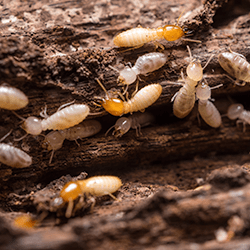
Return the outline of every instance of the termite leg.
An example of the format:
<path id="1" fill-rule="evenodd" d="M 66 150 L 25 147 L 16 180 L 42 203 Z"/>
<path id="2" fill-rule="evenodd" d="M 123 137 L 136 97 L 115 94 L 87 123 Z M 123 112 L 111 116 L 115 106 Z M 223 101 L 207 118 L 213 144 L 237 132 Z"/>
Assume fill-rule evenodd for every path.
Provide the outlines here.
<path id="1" fill-rule="evenodd" d="M 136 87 L 134 92 L 132 93 L 131 97 L 132 97 L 137 93 L 139 86 L 139 80 L 137 79 L 136 83 Z"/>
<path id="2" fill-rule="evenodd" d="M 165 48 L 161 43 L 157 41 L 153 41 L 153 43 L 155 46 L 155 50 L 159 49 L 158 48 L 159 46 L 162 52 L 163 50 L 164 52 Z"/>
<path id="3" fill-rule="evenodd" d="M 80 145 L 77 140 L 76 138 L 75 140 L 74 140 L 78 147 L 80 147 Z"/>
<path id="4" fill-rule="evenodd" d="M 65 217 L 68 218 L 70 218 L 72 214 L 74 203 L 72 199 L 69 199 L 67 208 L 65 213 Z"/>
<path id="5" fill-rule="evenodd" d="M 13 129 L 11 129 L 8 133 L 1 138 L 0 141 L 1 142 L 4 140 L 12 133 Z"/>
<path id="6" fill-rule="evenodd" d="M 49 162 L 49 166 L 51 164 L 54 154 L 54 152 L 56 151 L 52 150 Z"/>

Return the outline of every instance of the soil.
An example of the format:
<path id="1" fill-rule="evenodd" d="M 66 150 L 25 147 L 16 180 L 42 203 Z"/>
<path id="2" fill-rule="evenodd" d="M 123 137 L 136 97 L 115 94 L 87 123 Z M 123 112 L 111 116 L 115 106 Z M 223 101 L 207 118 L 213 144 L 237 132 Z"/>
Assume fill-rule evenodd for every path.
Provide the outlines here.
<path id="1" fill-rule="evenodd" d="M 3 141 L 27 152 L 34 160 L 30 167 L 17 169 L 1 164 L 0 175 L 0 249 L 17 249 L 22 250 L 51 249 L 55 250 L 74 249 L 207 249 L 250 249 L 250 201 L 250 144 L 249 125 L 238 124 L 225 116 L 228 106 L 233 102 L 242 103 L 246 110 L 250 109 L 249 97 L 250 85 L 238 86 L 233 80 L 228 78 L 218 62 L 218 54 L 230 50 L 242 54 L 250 62 L 250 0 L 208 0 L 130 1 L 103 0 L 89 1 L 25 0 L 0 1 L 0 82 L 21 89 L 29 98 L 28 106 L 16 112 L 20 117 L 38 116 L 46 104 L 48 115 L 54 114 L 62 104 L 73 102 L 88 104 L 93 114 L 86 119 L 95 118 L 102 123 L 102 131 L 96 135 L 79 141 L 79 146 L 73 141 L 65 140 L 62 148 L 56 151 L 49 165 L 50 152 L 42 147 L 44 136 L 28 136 L 17 142 L 25 133 L 20 127 L 20 119 L 8 110 L 0 110 L 0 138 L 11 130 L 11 134 Z M 124 65 L 134 64 L 139 55 L 159 50 L 168 56 L 167 63 L 158 70 L 145 76 L 140 76 L 140 89 L 150 83 L 160 83 L 164 89 L 160 98 L 146 110 L 155 115 L 155 122 L 149 126 L 141 129 L 142 134 L 138 136 L 133 128 L 119 139 L 105 132 L 116 122 L 117 117 L 112 116 L 93 103 L 97 98 L 106 96 L 95 79 L 99 78 L 107 90 L 122 89 L 116 84 L 119 73 L 109 66 L 121 70 Z M 183 119 L 174 118 L 171 99 L 182 85 L 173 83 L 181 82 L 181 71 L 185 72 L 190 60 L 186 45 L 191 47 L 192 55 L 204 66 L 213 53 L 213 58 L 204 70 L 205 78 L 212 88 L 223 83 L 223 87 L 211 90 L 215 105 L 222 115 L 223 124 L 217 129 L 211 128 L 201 119 L 197 119 L 197 103 L 190 115 Z M 113 43 L 113 37 L 120 32 L 139 26 L 154 28 L 177 23 L 188 32 L 186 38 L 202 41 L 201 43 L 179 40 L 174 42 L 158 41 L 165 47 L 163 52 L 151 42 L 137 49 L 117 48 Z M 80 180 L 97 175 L 114 175 L 120 177 L 124 185 L 115 193 L 116 201 L 108 196 L 99 197 L 81 196 L 75 200 L 71 218 L 66 218 L 65 214 L 68 204 L 58 202 L 60 191 L 67 182 Z M 35 224 L 27 228 L 16 227 L 15 223 L 21 215 L 29 215 Z M 130 85 L 129 94 L 133 93 L 135 86 Z"/>

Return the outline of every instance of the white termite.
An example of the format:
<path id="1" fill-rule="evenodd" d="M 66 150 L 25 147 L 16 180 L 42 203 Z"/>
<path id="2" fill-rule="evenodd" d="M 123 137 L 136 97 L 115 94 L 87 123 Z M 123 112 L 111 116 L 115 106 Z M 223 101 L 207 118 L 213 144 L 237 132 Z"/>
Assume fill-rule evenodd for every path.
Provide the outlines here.
<path id="1" fill-rule="evenodd" d="M 246 60 L 246 59 L 243 55 L 230 51 L 232 52 L 228 52 L 220 53 L 218 57 L 218 60 L 222 68 L 229 74 L 238 80 L 241 80 L 245 82 L 250 82 L 250 65 Z"/>
<path id="2" fill-rule="evenodd" d="M 147 112 L 143 112 L 145 113 L 135 113 L 131 115 L 128 117 L 122 117 L 117 120 L 114 126 L 113 126 L 106 132 L 106 136 L 113 127 L 114 129 L 114 130 L 112 134 L 113 135 L 116 137 L 120 137 L 122 136 L 129 131 L 130 127 L 131 128 L 136 130 L 136 134 L 137 136 L 141 135 L 141 127 L 144 127 L 149 125 L 153 123 L 154 121 L 154 117 L 151 113 Z"/>
<path id="3" fill-rule="evenodd" d="M 129 85 L 136 81 L 137 77 L 139 74 L 146 75 L 149 73 L 154 71 L 160 68 L 165 64 L 167 60 L 167 56 L 165 54 L 158 52 L 151 52 L 153 53 L 148 53 L 141 56 L 137 59 L 134 66 L 132 67 L 127 66 L 122 70 L 120 72 L 120 76 L 118 77 L 118 81 L 123 85 Z"/>
<path id="4" fill-rule="evenodd" d="M 234 120 L 239 119 L 237 120 L 237 124 L 239 123 L 243 123 L 243 130 L 245 133 L 245 126 L 246 124 L 250 124 L 250 111 L 245 110 L 243 105 L 238 103 L 237 103 L 229 106 L 227 113 L 227 115 L 229 119 Z"/>
<path id="5" fill-rule="evenodd" d="M 28 97 L 20 90 L 16 88 L 9 86 L 5 85 L 1 85 L 3 86 L 0 86 L 0 108 L 10 110 L 18 110 L 25 107 L 28 103 Z"/>
<path id="6" fill-rule="evenodd" d="M 196 95 L 198 99 L 198 109 L 199 113 L 205 122 L 210 126 L 216 128 L 218 128 L 221 124 L 222 123 L 221 116 L 218 110 L 215 106 L 209 99 L 211 99 L 211 89 L 208 85 L 203 82 L 196 87 Z"/>
<path id="7" fill-rule="evenodd" d="M 1 162 L 6 165 L 10 166 L 14 168 L 22 168 L 29 167 L 32 163 L 32 159 L 28 154 L 21 150 L 15 147 L 4 143 L 0 143 L 0 162 Z"/>
<path id="8" fill-rule="evenodd" d="M 105 98 L 98 97 L 99 100 L 100 98 L 101 105 L 106 111 L 115 116 L 120 116 L 124 114 L 131 113 L 139 111 L 144 112 L 145 108 L 146 108 L 152 105 L 160 96 L 162 92 L 162 87 L 161 85 L 157 83 L 148 85 L 139 90 L 130 100 L 126 101 L 120 100 L 122 99 L 116 98 L 110 97 L 110 96 L 105 88 L 97 78 L 97 81 L 106 94 Z"/>
<path id="9" fill-rule="evenodd" d="M 64 130 L 52 131 L 46 135 L 42 146 L 47 148 L 47 150 L 52 150 L 52 153 L 50 158 L 49 165 L 52 161 L 53 155 L 55 151 L 61 148 L 65 139 L 72 141 L 76 141 L 77 145 L 77 139 L 81 139 L 92 136 L 96 134 L 100 131 L 102 127 L 100 122 L 96 120 L 87 120 L 82 122 L 82 123 Z"/>
<path id="10" fill-rule="evenodd" d="M 22 125 L 22 127 L 28 134 L 37 135 L 41 134 L 42 131 L 49 130 L 61 130 L 66 129 L 80 123 L 81 122 L 88 116 L 89 112 L 89 108 L 87 105 L 83 104 L 73 104 L 58 111 L 52 115 L 44 119 L 40 119 L 36 117 L 32 116 L 28 117 L 24 122 Z"/>
<path id="11" fill-rule="evenodd" d="M 195 102 L 195 88 L 200 80 L 202 80 L 203 76 L 203 70 L 208 64 L 212 58 L 211 56 L 205 65 L 202 69 L 200 62 L 192 58 L 191 50 L 190 50 L 189 46 L 187 46 L 190 56 L 191 61 L 188 66 L 186 70 L 187 76 L 184 80 L 184 84 L 182 88 L 173 96 L 172 101 L 174 100 L 173 107 L 173 112 L 175 116 L 179 118 L 183 118 L 187 116 L 192 110 L 194 106 Z"/>

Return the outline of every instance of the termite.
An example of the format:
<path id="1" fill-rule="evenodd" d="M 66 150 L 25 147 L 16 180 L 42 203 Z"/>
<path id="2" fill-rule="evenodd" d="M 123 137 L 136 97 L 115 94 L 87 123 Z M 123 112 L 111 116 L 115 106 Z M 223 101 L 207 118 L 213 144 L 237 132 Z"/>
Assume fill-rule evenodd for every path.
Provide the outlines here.
<path id="1" fill-rule="evenodd" d="M 87 105 L 83 104 L 73 104 L 58 111 L 52 115 L 44 119 L 40 119 L 36 117 L 32 116 L 28 117 L 24 122 L 21 127 L 25 130 L 27 134 L 37 135 L 41 134 L 42 131 L 49 130 L 61 130 L 66 129 L 80 123 L 82 121 L 88 116 L 89 112 L 89 108 Z"/>
<path id="2" fill-rule="evenodd" d="M 89 178 L 85 180 L 72 181 L 66 184 L 63 188 L 60 193 L 60 198 L 62 198 L 64 202 L 68 202 L 68 207 L 65 215 L 68 219 L 70 217 L 72 212 L 73 206 L 73 202 L 79 195 L 83 194 L 97 196 L 101 196 L 108 195 L 112 197 L 114 199 L 116 199 L 114 195 L 111 194 L 115 192 L 122 186 L 122 182 L 121 179 L 115 176 L 95 176 Z"/>
<path id="3" fill-rule="evenodd" d="M 211 99 L 211 89 L 208 85 L 203 82 L 197 86 L 196 89 L 196 95 L 198 99 L 198 111 L 201 116 L 206 123 L 210 126 L 216 128 L 218 128 L 221 124 L 222 123 L 221 116 L 218 110 L 215 106 L 209 99 Z"/>
<path id="4" fill-rule="evenodd" d="M 160 68 L 165 64 L 167 60 L 167 56 L 163 53 L 157 52 L 151 52 L 153 53 L 148 53 L 141 56 L 137 59 L 134 66 L 132 67 L 127 66 L 122 70 L 119 72 L 120 74 L 118 78 L 118 82 L 119 82 L 123 85 L 127 86 L 131 84 L 136 81 L 137 77 L 139 74 L 146 75 L 149 73 L 154 71 Z M 138 83 L 137 81 L 136 91 L 134 92 L 137 92 L 138 87 Z"/>
<path id="5" fill-rule="evenodd" d="M 79 124 L 64 130 L 52 131 L 46 135 L 43 143 L 43 147 L 46 147 L 48 151 L 52 150 L 52 153 L 50 158 L 49 165 L 52 161 L 53 155 L 55 151 L 61 148 L 65 139 L 72 141 L 76 141 L 77 145 L 77 139 L 82 139 L 96 134 L 100 131 L 102 127 L 99 121 L 93 120 L 86 120 Z"/>
<path id="6" fill-rule="evenodd" d="M 0 162 L 1 162 L 6 165 L 10 166 L 14 168 L 22 168 L 29 167 L 32 163 L 32 159 L 28 154 L 21 150 L 15 147 L 4 143 L 0 143 Z"/>
<path id="7" fill-rule="evenodd" d="M 239 119 L 237 120 L 237 124 L 239 123 L 243 123 L 243 131 L 244 133 L 246 129 L 245 126 L 246 124 L 250 124 L 250 111 L 245 110 L 243 105 L 238 103 L 237 103 L 229 106 L 227 113 L 227 115 L 229 119 L 234 120 Z"/>
<path id="8" fill-rule="evenodd" d="M 114 37 L 113 41 L 116 46 L 121 47 L 137 47 L 137 48 L 142 46 L 146 43 L 160 39 L 164 39 L 168 41 L 175 41 L 185 36 L 185 32 L 183 28 L 178 25 L 179 20 L 181 16 L 180 16 L 177 21 L 176 25 L 166 25 L 162 27 L 154 28 L 144 28 L 140 26 L 139 27 L 130 29 L 121 33 Z M 185 40 L 195 42 L 199 42 L 200 44 L 200 41 L 188 39 L 182 39 Z M 161 45 L 157 44 L 163 49 L 165 48 L 160 44 Z"/>
<path id="9" fill-rule="evenodd" d="M 153 104 L 160 96 L 162 92 L 162 86 L 159 84 L 151 84 L 146 86 L 138 91 L 130 100 L 126 101 L 124 101 L 120 99 L 111 97 L 105 88 L 98 79 L 97 80 L 99 84 L 105 92 L 106 96 L 105 98 L 98 97 L 101 101 L 101 105 L 106 111 L 115 116 L 120 116 L 124 114 L 131 113 L 139 111 L 144 112 L 145 109 Z"/>
<path id="10" fill-rule="evenodd" d="M 191 61 L 187 67 L 186 71 L 187 75 L 188 76 L 184 79 L 185 83 L 184 84 L 177 93 L 173 96 L 172 101 L 174 100 L 173 107 L 173 112 L 175 116 L 179 118 L 183 118 L 187 116 L 192 110 L 194 106 L 195 102 L 195 89 L 199 81 L 202 80 L 203 76 L 203 70 L 208 64 L 212 57 L 211 57 L 203 68 L 202 67 L 199 61 L 193 59 L 189 46 L 187 46 L 189 53 Z"/>
<path id="11" fill-rule="evenodd" d="M 246 60 L 246 58 L 242 55 L 231 51 L 231 54 L 230 52 L 226 52 L 219 54 L 218 59 L 219 63 L 224 70 L 229 74 L 238 80 L 242 80 L 243 82 L 242 87 L 245 83 L 246 82 L 250 82 L 250 65 Z M 236 83 L 237 85 L 237 80 Z"/>
<path id="12" fill-rule="evenodd" d="M 16 217 L 14 221 L 14 225 L 19 228 L 26 229 L 30 229 L 34 228 L 37 224 L 37 221 L 32 218 L 29 214 L 24 214 L 26 215 L 23 215 Z"/>
<path id="13" fill-rule="evenodd" d="M 0 108 L 10 110 L 18 110 L 25 107 L 28 103 L 28 97 L 20 90 L 16 88 L 8 86 L 3 85 L 1 86 L 0 87 Z"/>
<path id="14" fill-rule="evenodd" d="M 116 137 L 120 137 L 122 136 L 129 131 L 130 127 L 131 128 L 136 130 L 136 134 L 138 137 L 141 133 L 141 127 L 144 127 L 149 125 L 154 121 L 154 117 L 151 113 L 146 112 L 142 113 L 135 113 L 133 114 L 128 117 L 122 117 L 117 120 L 114 126 L 113 126 L 106 132 L 106 136 L 113 127 L 114 129 L 114 130 L 112 134 L 113 135 Z"/>

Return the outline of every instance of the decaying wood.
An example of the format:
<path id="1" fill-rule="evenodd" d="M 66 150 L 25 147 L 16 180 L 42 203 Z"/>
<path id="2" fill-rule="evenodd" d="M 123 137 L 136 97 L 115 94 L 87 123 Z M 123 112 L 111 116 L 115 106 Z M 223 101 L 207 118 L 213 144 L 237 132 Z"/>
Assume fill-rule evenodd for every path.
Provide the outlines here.
<path id="1" fill-rule="evenodd" d="M 138 56 L 155 49 L 154 45 L 148 44 L 138 50 L 130 50 L 124 53 L 122 49 L 113 48 L 112 39 L 117 32 L 130 27 L 120 27 L 119 18 L 130 19 L 120 14 L 118 19 L 115 12 L 111 12 L 107 20 L 107 14 L 111 6 L 107 4 L 107 12 L 98 13 L 97 19 L 90 21 L 83 13 L 79 14 L 78 6 L 65 3 L 59 3 L 41 7 L 39 3 L 26 11 L 21 5 L 18 13 L 20 17 L 17 21 L 3 23 L 1 29 L 2 35 L 0 69 L 1 81 L 20 88 L 29 96 L 30 104 L 18 113 L 25 117 L 32 115 L 38 116 L 42 108 L 47 104 L 49 114 L 54 113 L 61 104 L 76 100 L 76 102 L 89 104 L 94 113 L 97 109 L 92 102 L 95 96 L 103 95 L 103 91 L 97 83 L 96 78 L 101 79 L 107 89 L 117 88 L 117 72 L 110 70 L 109 65 L 115 66 L 119 63 L 135 62 Z M 105 137 L 104 133 L 116 120 L 109 115 L 102 119 L 104 128 L 100 135 L 83 142 L 79 148 L 72 143 L 67 143 L 54 157 L 52 166 L 48 166 L 49 153 L 44 151 L 40 145 L 42 138 L 29 138 L 23 141 L 21 146 L 33 156 L 34 160 L 32 167 L 36 169 L 36 173 L 32 177 L 32 181 L 39 178 L 48 171 L 57 171 L 67 163 L 67 167 L 90 167 L 111 164 L 122 166 L 129 163 L 135 165 L 139 164 L 136 154 L 142 155 L 141 161 L 148 160 L 143 158 L 144 152 L 152 152 L 155 158 L 150 155 L 150 159 L 174 159 L 182 157 L 190 157 L 196 154 L 208 152 L 212 145 L 218 148 L 218 152 L 241 151 L 232 146 L 236 136 L 243 147 L 248 139 L 247 135 L 242 136 L 241 131 L 235 128 L 235 123 L 231 123 L 225 118 L 223 127 L 218 130 L 208 130 L 206 126 L 198 127 L 196 121 L 189 123 L 190 117 L 183 120 L 173 119 L 170 100 L 180 87 L 170 82 L 178 82 L 181 70 L 185 70 L 189 60 L 186 44 L 190 45 L 193 55 L 204 65 L 210 56 L 227 50 L 229 43 L 231 49 L 243 54 L 248 58 L 250 53 L 249 47 L 249 15 L 243 15 L 233 20 L 230 29 L 221 27 L 218 20 L 216 28 L 212 28 L 213 20 L 219 9 L 222 13 L 227 12 L 227 5 L 222 1 L 213 2 L 207 1 L 203 5 L 185 6 L 185 15 L 181 17 L 180 24 L 193 32 L 192 38 L 201 40 L 202 44 L 182 42 L 162 42 L 166 49 L 164 53 L 168 54 L 168 61 L 164 67 L 148 76 L 143 78 L 140 87 L 152 82 L 159 82 L 163 87 L 163 93 L 159 99 L 154 105 L 158 116 L 157 120 L 162 126 L 154 125 L 143 133 L 143 138 L 133 138 L 126 136 L 120 140 L 110 137 Z M 225 96 L 246 92 L 250 88 L 248 84 L 243 87 L 236 87 L 233 82 L 223 75 L 225 72 L 221 69 L 216 55 L 205 70 L 209 84 L 215 86 L 222 83 L 223 87 L 213 90 L 212 97 Z M 13 136 L 8 140 L 12 142 L 14 137 L 19 137 L 24 134 L 18 127 L 19 120 L 8 111 L 1 111 L 4 123 L 2 135 L 10 129 L 14 129 Z M 168 22 L 172 24 L 174 19 L 165 15 L 151 23 L 150 27 L 156 27 Z M 53 18 L 51 14 L 57 8 L 61 9 L 63 17 L 56 25 L 51 24 Z M 7 5 L 3 12 L 3 19 L 7 21 L 10 17 L 11 7 Z M 13 172 L 22 179 L 31 169 Z M 107 30 L 112 23 L 112 15 L 119 21 L 112 29 Z M 132 23 L 140 22 L 141 26 L 149 26 L 147 20 L 140 19 Z M 75 9 L 73 15 L 63 11 L 63 8 Z M 89 25 L 95 26 L 94 31 L 89 29 Z M 69 17 L 72 22 L 68 23 L 65 16 Z M 96 42 L 93 48 L 92 38 Z M 22 143 L 13 143 L 19 147 Z M 219 103 L 219 109 L 224 105 Z M 185 147 L 191 143 L 192 147 Z M 9 179 L 3 174 L 5 180 Z M 41 22 L 46 26 L 41 27 Z M 222 109 L 222 114 L 227 111 Z M 38 13 L 40 7 L 42 12 Z M 166 4 L 160 2 L 156 4 Z M 70 155 L 68 152 L 70 146 Z"/>
<path id="2" fill-rule="evenodd" d="M 0 244 L 6 249 L 139 249 L 153 249 L 167 246 L 171 249 L 193 249 L 195 241 L 197 249 L 236 249 L 240 246 L 250 244 L 243 234 L 248 235 L 249 227 L 248 209 L 249 181 L 248 166 L 237 168 L 246 162 L 250 161 L 248 153 L 250 151 L 248 127 L 246 133 L 234 122 L 223 116 L 223 125 L 217 129 L 210 128 L 204 122 L 197 119 L 197 106 L 186 119 L 178 119 L 173 116 L 171 99 L 181 86 L 181 73 L 185 71 L 190 60 L 186 45 L 190 46 L 193 55 L 204 66 L 211 55 L 215 55 L 204 71 L 206 79 L 210 86 L 224 85 L 211 91 L 221 115 L 225 113 L 232 101 L 243 103 L 246 109 L 250 110 L 248 99 L 250 85 L 236 86 L 233 81 L 226 77 L 218 62 L 218 54 L 230 49 L 242 54 L 250 61 L 250 31 L 249 1 L 224 0 L 188 1 L 108 1 L 36 1 L 29 3 L 16 1 L 5 1 L 0 7 L 1 22 L 0 27 L 0 83 L 6 83 L 21 89 L 29 98 L 29 105 L 16 113 L 25 118 L 32 115 L 39 116 L 40 111 L 47 105 L 49 114 L 53 114 L 62 104 L 72 102 L 89 104 L 92 113 L 103 110 L 93 104 L 94 96 L 104 96 L 103 91 L 97 83 L 96 78 L 100 79 L 107 89 L 121 89 L 117 85 L 118 73 L 110 68 L 110 65 L 119 69 L 129 63 L 134 64 L 137 58 L 145 53 L 156 51 L 155 45 L 151 42 L 138 49 L 128 50 L 114 47 L 112 40 L 117 33 L 138 26 L 155 28 L 167 24 L 174 24 L 183 10 L 178 23 L 193 34 L 187 38 L 199 40 L 203 43 L 193 43 L 180 40 L 175 42 L 162 41 L 168 60 L 164 67 L 146 76 L 141 76 L 140 87 L 157 82 L 163 86 L 163 93 L 157 102 L 148 109 L 156 118 L 155 124 L 142 129 L 142 136 L 137 137 L 133 129 L 119 139 L 104 134 L 115 122 L 118 117 L 113 117 L 105 112 L 95 116 L 102 124 L 103 128 L 98 135 L 80 142 L 80 148 L 73 142 L 65 141 L 63 147 L 55 153 L 52 164 L 49 164 L 50 153 L 41 147 L 43 136 L 29 136 L 19 142 L 13 140 L 25 134 L 19 126 L 21 121 L 8 110 L 0 110 L 0 138 L 12 129 L 12 134 L 4 141 L 22 149 L 33 157 L 33 163 L 31 167 L 23 169 L 12 169 L 2 164 L 0 172 L 1 208 Z M 117 196 L 122 202 L 114 201 L 111 206 L 114 212 L 106 218 L 104 208 L 97 207 L 93 215 L 85 215 L 89 210 L 89 204 L 76 215 L 86 216 L 80 219 L 72 220 L 62 227 L 46 231 L 51 226 L 45 224 L 52 219 L 52 226 L 66 222 L 50 212 L 50 201 L 59 196 L 59 190 L 72 177 L 65 174 L 77 175 L 84 170 L 90 175 L 103 174 L 118 174 L 125 184 Z M 48 228 L 26 232 L 12 227 L 9 221 L 5 221 L 2 216 L 12 221 L 18 211 L 31 212 L 39 216 L 44 211 L 48 212 L 48 217 L 42 226 Z M 228 234 L 228 242 L 220 243 L 216 240 L 215 234 L 220 227 Z M 217 155 L 238 153 L 246 154 L 228 159 Z M 173 191 L 192 189 L 199 185 L 200 180 L 205 189 L 194 191 Z M 220 170 L 207 177 L 212 170 L 229 166 L 234 170 Z M 150 196 L 154 196 L 134 208 L 127 208 Z M 239 221 L 239 228 L 232 230 L 234 221 Z M 135 85 L 129 87 L 130 94 L 134 91 Z M 162 187 L 166 190 L 155 195 Z M 100 219 L 95 213 L 100 210 Z M 201 157 L 209 157 L 207 161 Z"/>

